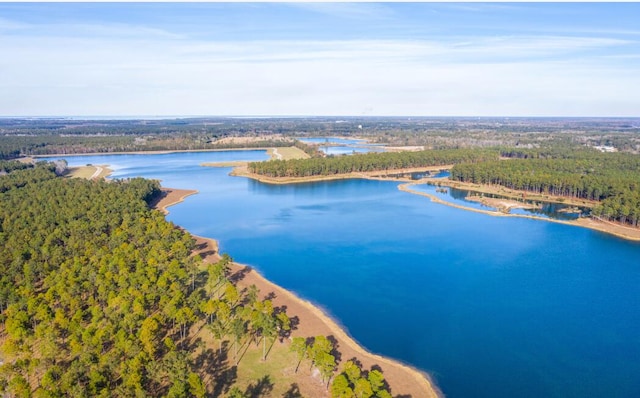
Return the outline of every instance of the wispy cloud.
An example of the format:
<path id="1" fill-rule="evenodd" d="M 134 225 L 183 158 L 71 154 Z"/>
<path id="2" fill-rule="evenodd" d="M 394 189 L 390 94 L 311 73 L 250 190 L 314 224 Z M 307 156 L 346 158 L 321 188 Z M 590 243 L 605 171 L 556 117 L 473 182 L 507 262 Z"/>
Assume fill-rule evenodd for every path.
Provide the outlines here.
<path id="1" fill-rule="evenodd" d="M 311 2 L 300 2 L 296 3 L 286 3 L 286 5 L 308 11 L 342 19 L 365 19 L 369 21 L 379 19 L 388 18 L 394 14 L 393 10 L 382 3 L 341 3 L 329 2 L 325 3 Z"/>
<path id="2" fill-rule="evenodd" d="M 0 17 L 0 32 L 3 32 L 29 29 L 34 27 L 34 25 L 18 21 L 16 21 Z"/>
<path id="3" fill-rule="evenodd" d="M 140 22 L 92 22 L 86 21 L 29 23 L 9 18 L 0 18 L 0 114 L 269 114 L 492 115 L 635 115 L 640 96 L 628 87 L 640 87 L 637 65 L 638 44 L 635 38 L 596 34 L 597 26 L 588 34 L 560 34 L 554 31 L 544 35 L 523 34 L 516 32 L 478 36 L 466 33 L 399 39 L 362 38 L 298 39 L 294 34 L 282 39 L 217 39 L 211 35 L 188 35 L 179 29 Z M 391 16 L 395 10 L 376 4 L 314 4 L 290 6 L 313 8 L 312 12 L 368 21 Z"/>
<path id="4" fill-rule="evenodd" d="M 28 23 L 2 18 L 0 18 L 0 32 L 11 35 L 38 37 L 105 38 L 110 38 L 133 39 L 137 38 L 144 39 L 179 39 L 187 37 L 182 34 L 178 34 L 162 29 L 155 28 L 137 24 L 111 23 L 52 23 L 38 24 Z"/>

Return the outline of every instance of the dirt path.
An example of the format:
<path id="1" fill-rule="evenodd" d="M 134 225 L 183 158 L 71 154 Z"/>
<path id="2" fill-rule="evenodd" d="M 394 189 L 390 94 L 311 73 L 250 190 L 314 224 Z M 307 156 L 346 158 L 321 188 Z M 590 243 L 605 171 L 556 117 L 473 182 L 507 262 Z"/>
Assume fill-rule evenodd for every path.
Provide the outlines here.
<path id="1" fill-rule="evenodd" d="M 96 170 L 92 175 L 90 178 L 91 179 L 95 179 L 99 177 L 103 170 L 103 168 L 99 166 L 95 166 Z"/>

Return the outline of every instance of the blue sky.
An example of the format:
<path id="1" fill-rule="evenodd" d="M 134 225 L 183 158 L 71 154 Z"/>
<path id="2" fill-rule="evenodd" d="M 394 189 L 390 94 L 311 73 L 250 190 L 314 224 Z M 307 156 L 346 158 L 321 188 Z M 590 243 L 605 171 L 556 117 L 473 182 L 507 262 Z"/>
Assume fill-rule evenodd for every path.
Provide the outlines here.
<path id="1" fill-rule="evenodd" d="M 0 3 L 0 116 L 137 115 L 309 115 L 506 116 L 640 116 L 640 3 L 629 3 Z"/>

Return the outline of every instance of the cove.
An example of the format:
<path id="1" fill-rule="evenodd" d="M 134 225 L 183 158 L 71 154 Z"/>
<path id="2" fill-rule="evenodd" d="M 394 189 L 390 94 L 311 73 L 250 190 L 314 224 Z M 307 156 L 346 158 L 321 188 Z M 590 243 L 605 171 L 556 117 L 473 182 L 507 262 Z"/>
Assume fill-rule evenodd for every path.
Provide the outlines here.
<path id="1" fill-rule="evenodd" d="M 268 185 L 244 178 L 228 177 L 229 169 L 198 167 L 199 162 L 218 161 L 216 153 L 198 154 L 146 155 L 112 155 L 100 160 L 84 157 L 79 164 L 111 164 L 115 169 L 114 177 L 142 176 L 161 179 L 164 186 L 197 189 L 200 193 L 169 209 L 168 219 L 194 233 L 218 239 L 223 252 L 227 252 L 237 261 L 254 266 L 269 279 L 318 305 L 343 325 L 354 338 L 371 351 L 400 360 L 430 373 L 447 397 L 640 397 L 640 306 L 640 245 L 588 229 L 528 219 L 494 217 L 437 204 L 426 198 L 399 191 L 395 181 L 350 180 L 289 185 Z M 130 164 L 116 156 L 137 156 Z M 245 160 L 241 152 L 228 160 Z M 255 157 L 265 156 L 263 151 L 256 151 Z"/>

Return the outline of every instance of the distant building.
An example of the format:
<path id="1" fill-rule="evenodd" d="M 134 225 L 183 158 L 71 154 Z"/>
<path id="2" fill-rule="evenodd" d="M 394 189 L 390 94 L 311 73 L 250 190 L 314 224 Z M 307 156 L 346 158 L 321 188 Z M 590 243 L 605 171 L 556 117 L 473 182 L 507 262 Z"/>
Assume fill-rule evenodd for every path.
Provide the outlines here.
<path id="1" fill-rule="evenodd" d="M 617 152 L 617 148 L 616 148 L 612 146 L 594 146 L 594 148 L 602 152 L 606 152 L 610 153 L 613 152 Z"/>

